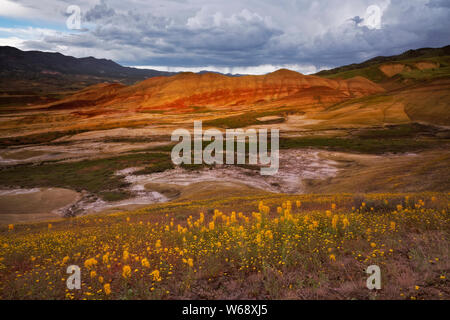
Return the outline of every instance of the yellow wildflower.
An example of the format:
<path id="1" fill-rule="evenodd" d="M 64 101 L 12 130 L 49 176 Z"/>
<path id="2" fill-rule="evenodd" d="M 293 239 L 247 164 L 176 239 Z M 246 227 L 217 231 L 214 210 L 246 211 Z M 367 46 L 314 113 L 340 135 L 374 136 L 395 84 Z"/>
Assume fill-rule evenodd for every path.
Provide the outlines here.
<path id="1" fill-rule="evenodd" d="M 110 284 L 105 284 L 104 286 L 104 290 L 106 295 L 110 295 L 111 293 L 111 289 Z"/>
<path id="2" fill-rule="evenodd" d="M 188 266 L 193 267 L 193 260 L 192 258 L 184 259 L 184 258 L 182 259 L 184 263 L 188 264 Z"/>
<path id="3" fill-rule="evenodd" d="M 130 266 L 126 265 L 123 268 L 122 276 L 126 279 L 130 277 L 131 275 L 131 270 Z"/>
<path id="4" fill-rule="evenodd" d="M 150 275 L 154 276 L 153 277 L 153 281 L 161 281 L 161 279 L 160 274 L 158 270 L 154 270 Z"/>
<path id="5" fill-rule="evenodd" d="M 123 253 L 123 261 L 126 261 L 124 262 L 128 261 L 129 255 L 129 254 L 127 250 L 126 249 Z"/>
<path id="6" fill-rule="evenodd" d="M 91 259 L 87 259 L 84 264 L 87 269 L 90 269 L 97 264 L 97 260 L 94 259 L 96 258 L 89 258 Z"/>
<path id="7" fill-rule="evenodd" d="M 335 230 L 337 228 L 337 224 L 339 219 L 339 216 L 338 215 L 334 215 L 332 219 L 332 226 Z"/>
<path id="8" fill-rule="evenodd" d="M 396 227 L 396 223 L 393 221 L 391 221 L 390 224 L 390 229 L 393 231 L 395 231 Z"/>
<path id="9" fill-rule="evenodd" d="M 346 229 L 349 225 L 349 219 L 348 221 L 347 217 L 345 217 L 342 222 L 343 222 L 343 228 Z"/>
<path id="10" fill-rule="evenodd" d="M 141 261 L 142 266 L 147 268 L 151 267 L 150 266 L 149 262 L 147 258 L 143 258 Z"/>

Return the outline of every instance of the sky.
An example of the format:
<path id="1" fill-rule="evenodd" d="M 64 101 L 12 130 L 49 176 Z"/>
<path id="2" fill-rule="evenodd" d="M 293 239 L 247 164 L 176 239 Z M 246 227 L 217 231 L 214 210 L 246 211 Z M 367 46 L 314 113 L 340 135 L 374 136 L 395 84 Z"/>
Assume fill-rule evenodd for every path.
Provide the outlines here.
<path id="1" fill-rule="evenodd" d="M 9 45 L 24 50 L 36 50 L 56 52 L 77 57 L 91 56 L 113 60 L 123 65 L 167 71 L 193 71 L 210 70 L 224 73 L 263 74 L 282 68 L 286 68 L 307 74 L 334 67 L 364 61 L 375 56 L 399 54 L 407 50 L 425 47 L 441 47 L 450 44 L 450 0 L 222 0 L 79 0 L 0 0 L 0 45 Z"/>

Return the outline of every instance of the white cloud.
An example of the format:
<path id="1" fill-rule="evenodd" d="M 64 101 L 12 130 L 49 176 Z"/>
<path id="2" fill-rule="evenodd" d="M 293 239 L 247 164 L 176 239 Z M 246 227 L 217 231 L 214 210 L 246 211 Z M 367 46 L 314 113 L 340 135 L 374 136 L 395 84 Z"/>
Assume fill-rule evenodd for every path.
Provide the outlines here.
<path id="1" fill-rule="evenodd" d="M 13 34 L 25 40 L 27 39 L 31 39 L 42 38 L 46 36 L 54 36 L 59 35 L 62 33 L 55 30 L 46 28 L 25 27 L 23 28 L 10 28 L 0 27 L 0 32 Z"/>
<path id="2" fill-rule="evenodd" d="M 20 17 L 26 17 L 32 15 L 33 10 L 30 9 L 16 2 L 14 2 L 7 0 L 0 0 L 0 16 L 13 17 L 15 18 Z"/>
<path id="3" fill-rule="evenodd" d="M 40 43 L 44 38 L 52 36 L 55 37 L 59 37 L 61 33 L 52 29 L 42 28 L 27 27 L 23 28 L 10 28 L 0 27 L 0 46 L 12 46 L 18 48 L 22 50 L 35 49 L 46 51 L 57 51 L 60 47 L 45 49 L 47 48 L 38 45 L 37 47 L 31 48 L 27 45 L 28 41 L 36 41 Z"/>
<path id="4" fill-rule="evenodd" d="M 25 47 L 23 44 L 23 39 L 16 37 L 4 37 L 6 38 L 0 37 L 0 46 L 10 46 L 15 47 L 21 49 L 25 49 Z"/>

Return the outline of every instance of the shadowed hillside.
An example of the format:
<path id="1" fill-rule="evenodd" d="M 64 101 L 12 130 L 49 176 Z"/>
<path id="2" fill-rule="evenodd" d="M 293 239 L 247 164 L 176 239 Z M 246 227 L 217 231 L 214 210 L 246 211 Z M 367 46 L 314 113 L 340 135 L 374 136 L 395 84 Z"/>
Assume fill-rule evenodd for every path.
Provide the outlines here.
<path id="1" fill-rule="evenodd" d="M 450 60 L 450 46 L 446 46 L 441 48 L 423 48 L 414 50 L 410 50 L 398 55 L 385 57 L 385 56 L 376 57 L 361 63 L 338 67 L 330 70 L 324 70 L 317 73 L 317 75 L 330 78 L 346 78 L 353 77 L 357 75 L 363 76 L 373 81 L 378 82 L 385 81 L 394 76 L 399 74 L 403 75 L 405 79 L 411 78 L 420 78 L 419 74 L 414 77 L 414 72 L 432 69 L 444 68 L 445 70 L 435 75 L 436 77 L 450 74 L 448 68 Z M 422 74 L 422 78 L 426 77 Z"/>
<path id="2" fill-rule="evenodd" d="M 114 79 L 117 81 L 123 81 L 127 83 L 133 83 L 137 81 L 156 76 L 162 76 L 173 75 L 173 73 L 151 70 L 139 69 L 121 66 L 113 61 L 105 59 L 97 59 L 93 57 L 77 58 L 56 53 L 36 51 L 22 51 L 13 47 L 4 46 L 0 48 L 0 79 L 8 78 L 17 79 L 38 79 L 72 75 L 83 75 L 87 77 L 96 77 L 100 79 Z"/>

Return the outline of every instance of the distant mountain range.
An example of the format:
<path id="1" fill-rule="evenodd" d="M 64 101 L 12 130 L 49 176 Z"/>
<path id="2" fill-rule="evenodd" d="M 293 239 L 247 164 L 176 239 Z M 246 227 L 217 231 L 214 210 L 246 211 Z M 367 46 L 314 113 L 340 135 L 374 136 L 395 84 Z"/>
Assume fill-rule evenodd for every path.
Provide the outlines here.
<path id="1" fill-rule="evenodd" d="M 97 59 L 92 57 L 78 58 L 64 55 L 60 53 L 53 53 L 37 51 L 23 51 L 13 47 L 3 46 L 0 49 L 0 78 L 27 79 L 40 79 L 48 77 L 68 76 L 69 75 L 77 76 L 94 77 L 100 80 L 104 79 L 109 81 L 113 80 L 129 84 L 152 77 L 159 76 L 169 76 L 176 73 L 164 72 L 155 70 L 131 68 L 122 66 L 111 60 L 103 59 Z"/>
<path id="2" fill-rule="evenodd" d="M 206 70 L 202 70 L 197 74 L 201 74 L 212 73 L 219 74 L 231 77 L 238 77 L 245 76 L 245 74 L 234 74 L 228 73 L 226 74 L 218 72 Z"/>

